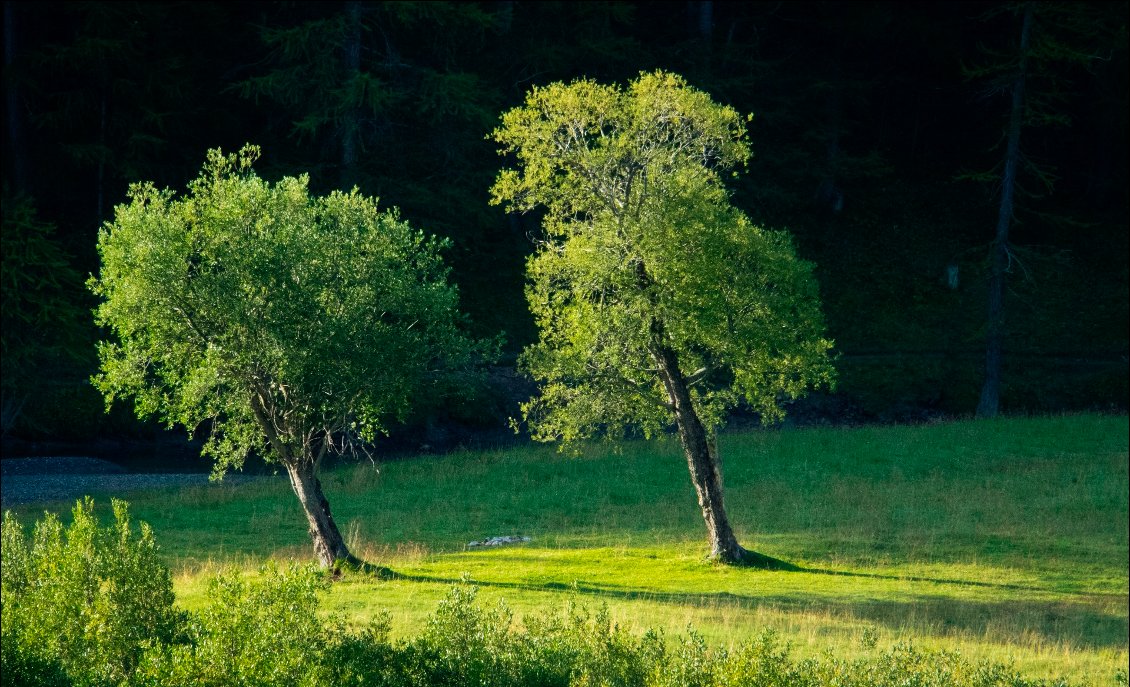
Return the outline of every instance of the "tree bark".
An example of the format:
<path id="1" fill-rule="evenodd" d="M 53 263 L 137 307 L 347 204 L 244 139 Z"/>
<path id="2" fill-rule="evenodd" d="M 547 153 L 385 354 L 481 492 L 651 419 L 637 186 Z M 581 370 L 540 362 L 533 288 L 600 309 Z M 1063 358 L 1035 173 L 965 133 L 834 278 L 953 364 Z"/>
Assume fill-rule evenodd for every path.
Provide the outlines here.
<path id="1" fill-rule="evenodd" d="M 107 86 L 103 85 L 100 101 L 99 150 L 99 157 L 97 165 L 97 190 L 96 209 L 98 222 L 102 222 L 104 218 L 103 213 L 105 194 L 105 181 L 107 138 Z"/>
<path id="2" fill-rule="evenodd" d="M 18 88 L 18 82 L 14 77 L 7 80 L 4 85 L 5 90 L 7 130 L 8 137 L 5 158 L 10 160 L 10 170 L 13 189 L 16 193 L 28 192 L 21 104 Z M 17 23 L 15 3 L 4 2 L 4 70 L 10 74 L 16 60 L 17 50 Z"/>
<path id="3" fill-rule="evenodd" d="M 738 542 L 725 512 L 722 473 L 716 442 L 708 434 L 694 408 L 687 383 L 674 352 L 665 346 L 657 345 L 653 352 L 669 401 L 675 412 L 677 428 L 692 481 L 705 522 L 711 551 L 710 558 L 722 563 L 752 565 L 761 567 L 782 569 L 792 567 L 782 561 L 744 549 Z"/>
<path id="4" fill-rule="evenodd" d="M 297 462 L 287 462 L 286 467 L 292 487 L 302 506 L 308 521 L 310 535 L 313 542 L 315 556 L 322 567 L 331 568 L 342 562 L 360 566 L 361 561 L 352 555 L 348 549 L 331 513 L 330 506 L 322 491 L 313 462 L 304 460 Z"/>
<path id="5" fill-rule="evenodd" d="M 714 19 L 713 14 L 714 5 L 713 0 L 699 0 L 698 5 L 698 15 L 697 19 L 699 36 L 708 48 L 712 40 Z"/>
<path id="6" fill-rule="evenodd" d="M 1019 161 L 1019 142 L 1024 116 L 1024 96 L 1030 29 L 1032 21 L 1032 5 L 1028 4 L 1024 11 L 1021 33 L 1019 68 L 1013 87 L 1001 197 L 995 237 L 991 250 L 988 290 L 988 317 L 987 326 L 985 376 L 976 413 L 980 417 L 995 417 L 999 411 L 1004 323 L 1004 303 L 1005 281 L 1009 258 L 1009 231 L 1013 215 L 1017 172 Z"/>
<path id="7" fill-rule="evenodd" d="M 278 460 L 286 467 L 292 488 L 299 500 L 307 519 L 316 559 L 323 568 L 333 568 L 342 561 L 354 567 L 364 568 L 364 562 L 352 555 L 333 519 L 328 501 L 325 497 L 316 474 L 316 462 L 313 457 L 300 450 L 296 451 L 279 434 L 269 412 L 261 399 L 270 395 L 261 389 L 257 397 L 251 398 L 251 406 L 257 421 L 277 455 Z"/>
<path id="8" fill-rule="evenodd" d="M 357 171 L 358 151 L 358 141 L 360 126 L 360 106 L 356 104 L 349 104 L 346 110 L 342 127 L 342 153 L 340 179 L 343 190 L 348 191 L 359 182 Z M 362 29 L 361 14 L 362 9 L 360 0 L 351 0 L 345 3 L 345 12 L 347 19 L 347 31 L 344 48 L 344 62 L 345 78 L 348 83 L 360 78 Z"/>

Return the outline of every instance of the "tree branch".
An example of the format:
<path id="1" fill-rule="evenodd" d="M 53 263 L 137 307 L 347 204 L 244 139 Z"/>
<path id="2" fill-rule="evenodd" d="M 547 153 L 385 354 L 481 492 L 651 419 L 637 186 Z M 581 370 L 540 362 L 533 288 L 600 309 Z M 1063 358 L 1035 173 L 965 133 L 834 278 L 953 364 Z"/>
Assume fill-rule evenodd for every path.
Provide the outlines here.
<path id="1" fill-rule="evenodd" d="M 263 390 L 259 389 L 251 396 L 250 403 L 256 419 L 266 434 L 270 444 L 279 455 L 280 460 L 287 464 L 295 462 L 278 434 L 272 418 L 268 418 L 261 391 Z"/>
<path id="2" fill-rule="evenodd" d="M 715 368 L 711 366 L 705 366 L 695 371 L 686 378 L 686 386 L 691 387 L 697 384 L 707 377 Z"/>

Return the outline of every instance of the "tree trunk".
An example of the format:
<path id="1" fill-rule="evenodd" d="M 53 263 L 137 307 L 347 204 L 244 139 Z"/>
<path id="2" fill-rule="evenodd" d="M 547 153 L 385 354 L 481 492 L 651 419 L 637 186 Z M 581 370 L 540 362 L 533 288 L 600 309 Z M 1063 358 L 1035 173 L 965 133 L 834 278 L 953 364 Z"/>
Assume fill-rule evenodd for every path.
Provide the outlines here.
<path id="1" fill-rule="evenodd" d="M 826 164 L 825 174 L 818 187 L 817 200 L 835 217 L 843 210 L 845 198 L 843 190 L 838 183 L 838 169 L 840 164 L 843 109 L 841 86 L 844 77 L 839 56 L 840 52 L 838 44 L 834 44 L 833 62 L 830 68 L 831 77 L 825 102 L 826 122 L 825 156 Z"/>
<path id="2" fill-rule="evenodd" d="M 509 33 L 513 24 L 513 20 L 514 4 L 513 0 L 501 0 L 496 3 L 495 19 L 499 32 L 505 35 Z"/>
<path id="3" fill-rule="evenodd" d="M 1032 4 L 1025 6 L 1022 24 L 1018 73 L 1013 88 L 1004 171 L 1002 181 L 1002 194 L 995 237 L 991 251 L 988 291 L 988 310 L 985 375 L 977 410 L 978 417 L 993 417 L 998 414 L 1002 363 L 1002 348 L 1004 329 L 1004 298 L 1006 274 L 1009 258 L 1009 230 L 1013 214 L 1017 171 L 1019 163 L 1019 143 L 1024 114 L 1024 94 L 1030 29 L 1032 21 Z"/>
<path id="4" fill-rule="evenodd" d="M 713 11 L 714 7 L 713 0 L 699 0 L 698 5 L 698 15 L 697 19 L 699 36 L 707 47 L 708 50 L 713 37 Z"/>
<path id="5" fill-rule="evenodd" d="M 711 58 L 714 22 L 714 0 L 692 0 L 687 3 L 688 15 L 687 30 L 692 31 L 697 28 L 697 37 L 700 42 L 698 49 L 700 51 L 699 55 L 703 62 L 704 73 L 709 74 L 711 70 Z"/>
<path id="6" fill-rule="evenodd" d="M 360 181 L 357 173 L 358 151 L 358 139 L 360 131 L 360 105 L 351 102 L 346 109 L 342 126 L 342 152 L 340 178 L 343 190 L 348 191 Z M 360 0 L 351 0 L 345 3 L 345 11 L 347 19 L 347 33 L 345 37 L 344 58 L 345 79 L 349 84 L 360 78 L 362 30 L 361 13 L 362 8 Z"/>
<path id="7" fill-rule="evenodd" d="M 13 189 L 16 193 L 28 192 L 27 182 L 21 105 L 17 79 L 13 77 L 6 80 L 4 85 L 6 102 L 7 141 L 5 158 L 10 159 L 10 170 Z M 17 24 L 15 3 L 4 2 L 4 64 L 6 73 L 11 74 L 17 53 Z"/>
<path id="8" fill-rule="evenodd" d="M 97 197 L 96 201 L 97 221 L 101 223 L 105 219 L 103 215 L 105 192 L 105 179 L 107 140 L 107 87 L 103 86 L 100 103 L 99 150 L 97 168 Z"/>
<path id="9" fill-rule="evenodd" d="M 322 567 L 331 568 L 341 561 L 353 566 L 363 568 L 365 564 L 350 553 L 333 519 L 328 501 L 325 497 L 316 474 L 316 461 L 308 454 L 289 445 L 279 434 L 272 416 L 262 399 L 271 396 L 265 388 L 259 388 L 249 401 L 257 422 L 275 451 L 278 460 L 286 467 L 292 488 L 299 500 L 307 519 L 316 559 Z"/>
<path id="10" fill-rule="evenodd" d="M 706 525 L 711 550 L 710 559 L 729 564 L 744 564 L 770 568 L 788 568 L 788 564 L 764 555 L 748 551 L 739 544 L 728 520 L 724 505 L 721 465 L 715 442 L 707 433 L 692 404 L 689 389 L 674 352 L 663 346 L 657 346 L 653 353 L 661 378 L 676 416 L 676 423 L 691 477 Z"/>
<path id="11" fill-rule="evenodd" d="M 293 489 L 301 503 L 309 524 L 309 530 L 313 543 L 315 556 L 322 567 L 330 568 L 343 561 L 353 565 L 362 563 L 350 553 L 339 530 L 331 514 L 330 506 L 322 491 L 314 466 L 311 461 L 302 460 L 298 462 L 287 462 L 286 467 Z"/>

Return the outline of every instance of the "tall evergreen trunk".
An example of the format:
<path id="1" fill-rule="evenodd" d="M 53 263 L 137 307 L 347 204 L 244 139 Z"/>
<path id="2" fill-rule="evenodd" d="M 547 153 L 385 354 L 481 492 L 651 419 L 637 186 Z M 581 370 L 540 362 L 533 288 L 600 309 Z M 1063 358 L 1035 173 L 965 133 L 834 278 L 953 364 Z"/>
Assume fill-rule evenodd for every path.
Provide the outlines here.
<path id="1" fill-rule="evenodd" d="M 711 57 L 714 28 L 714 5 L 713 0 L 690 0 L 687 4 L 688 20 L 686 26 L 688 32 L 699 40 L 698 50 L 704 74 L 711 74 Z"/>
<path id="2" fill-rule="evenodd" d="M 821 205 L 828 210 L 834 219 L 843 209 L 845 199 L 843 190 L 839 185 L 838 170 L 840 165 L 843 110 L 842 86 L 843 72 L 839 57 L 841 52 L 838 43 L 833 45 L 833 58 L 830 70 L 831 77 L 824 103 L 826 123 L 825 148 L 826 171 L 817 189 L 817 198 Z M 830 237 L 834 222 L 828 222 L 826 237 Z"/>
<path id="3" fill-rule="evenodd" d="M 105 180 L 107 140 L 107 99 L 106 88 L 104 85 L 100 100 L 99 149 L 99 156 L 97 166 L 96 210 L 98 222 L 102 222 L 104 218 L 103 214 L 105 194 Z"/>
<path id="4" fill-rule="evenodd" d="M 1004 301 L 1006 274 L 1009 260 L 1009 232 L 1014 210 L 1016 179 L 1019 162 L 1019 144 L 1024 115 L 1024 92 L 1028 58 L 1029 38 L 1032 19 L 1032 4 L 1025 7 L 1022 23 L 1018 72 L 1013 86 L 1001 196 L 995 237 L 991 250 L 988 289 L 988 309 L 985 374 L 977 411 L 978 417 L 995 417 L 999 411 L 1004 323 Z"/>
<path id="5" fill-rule="evenodd" d="M 292 487 L 302 506 L 308 521 L 310 535 L 313 542 L 315 556 L 322 567 L 329 568 L 340 562 L 359 564 L 359 560 L 350 553 L 332 516 L 329 504 L 323 493 L 320 482 L 317 478 L 314 462 L 310 460 L 287 461 L 286 466 Z"/>
<path id="6" fill-rule="evenodd" d="M 357 165 L 358 159 L 358 141 L 360 130 L 360 104 L 353 102 L 347 104 L 342 127 L 342 152 L 340 178 L 343 189 L 348 190 L 358 183 Z M 362 32 L 361 13 L 361 1 L 351 0 L 345 3 L 345 10 L 347 21 L 347 30 L 344 47 L 344 69 L 347 83 L 352 83 L 360 77 Z"/>
<path id="7" fill-rule="evenodd" d="M 28 192 L 26 170 L 22 116 L 18 86 L 18 81 L 13 77 L 9 77 L 4 85 L 7 127 L 8 138 L 5 157 L 10 159 L 10 172 L 14 192 L 19 193 Z M 4 70 L 10 75 L 17 56 L 17 24 L 15 3 L 4 2 Z"/>
<path id="8" fill-rule="evenodd" d="M 501 0 L 495 3 L 496 7 L 495 16 L 496 25 L 499 32 L 504 35 L 509 33 L 513 24 L 514 0 Z"/>
<path id="9" fill-rule="evenodd" d="M 699 36 L 707 47 L 708 50 L 713 37 L 713 13 L 714 5 L 713 0 L 699 0 L 697 11 L 697 25 Z"/>

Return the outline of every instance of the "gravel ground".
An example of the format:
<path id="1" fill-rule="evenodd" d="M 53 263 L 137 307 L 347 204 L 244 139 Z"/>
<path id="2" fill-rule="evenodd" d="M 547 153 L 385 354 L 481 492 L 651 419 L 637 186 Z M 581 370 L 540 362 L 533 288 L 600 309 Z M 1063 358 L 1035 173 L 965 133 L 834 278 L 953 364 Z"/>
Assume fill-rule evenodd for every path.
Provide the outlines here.
<path id="1" fill-rule="evenodd" d="M 52 457 L 48 458 L 8 458 L 0 461 L 0 509 L 18 505 L 46 503 L 60 501 L 73 501 L 85 495 L 98 496 L 122 496 L 134 491 L 174 486 L 209 485 L 208 475 L 199 473 L 191 474 L 179 473 L 165 474 L 127 473 L 123 468 L 108 461 L 85 457 Z M 227 475 L 223 483 L 257 478 L 243 475 Z"/>

